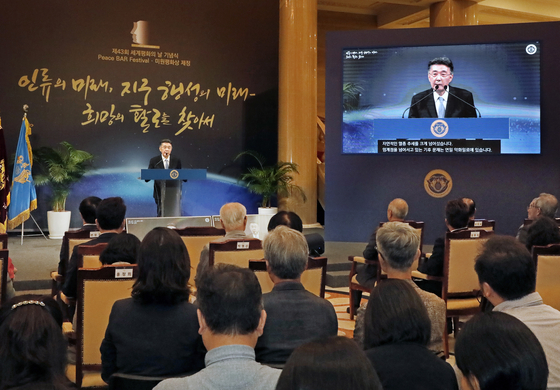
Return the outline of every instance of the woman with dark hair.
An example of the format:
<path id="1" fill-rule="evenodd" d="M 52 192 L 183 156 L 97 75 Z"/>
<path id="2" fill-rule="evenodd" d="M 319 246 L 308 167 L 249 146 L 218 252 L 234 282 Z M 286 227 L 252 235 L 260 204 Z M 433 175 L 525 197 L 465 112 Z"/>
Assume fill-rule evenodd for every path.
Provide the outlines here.
<path id="1" fill-rule="evenodd" d="M 376 285 L 370 296 L 365 315 L 364 348 L 378 375 L 385 390 L 406 390 L 410 389 L 423 390 L 451 390 L 459 388 L 452 366 L 437 357 L 427 348 L 431 333 L 431 323 L 425 306 L 414 288 L 405 280 L 388 279 Z"/>
<path id="2" fill-rule="evenodd" d="M 533 246 L 545 246 L 552 244 L 560 243 L 560 230 L 557 222 L 553 219 L 542 215 L 529 225 L 527 232 L 526 245 L 527 249 L 531 252 Z"/>
<path id="3" fill-rule="evenodd" d="M 493 390 L 497 389 L 518 390 L 543 390 L 547 389 L 548 367 L 546 357 L 542 347 L 538 340 L 528 327 L 515 317 L 501 312 L 490 312 L 477 315 L 467 322 L 459 333 L 455 348 L 456 363 L 463 376 L 461 386 L 463 390 Z"/>
<path id="4" fill-rule="evenodd" d="M 66 364 L 66 341 L 62 333 L 62 313 L 58 305 L 52 298 L 35 295 L 22 295 L 7 301 L 0 310 L 0 389 L 37 390 L 65 390 L 73 387 L 65 376 Z"/>
<path id="5" fill-rule="evenodd" d="M 307 343 L 295 349 L 284 367 L 275 390 L 337 390 L 341 389 L 364 390 L 382 390 L 381 384 L 371 364 L 354 341 L 345 337 L 335 336 Z"/>
<path id="6" fill-rule="evenodd" d="M 140 245 L 140 240 L 135 235 L 124 232 L 115 235 L 109 242 L 106 248 L 102 252 L 99 259 L 103 265 L 122 264 L 136 264 L 137 260 L 137 255 Z"/>
<path id="7" fill-rule="evenodd" d="M 198 371 L 204 367 L 204 351 L 201 338 L 198 332 L 199 327 L 195 306 L 188 302 L 189 296 L 188 282 L 190 275 L 190 259 L 186 248 L 180 236 L 174 231 L 168 228 L 158 227 L 149 232 L 142 241 L 138 258 L 139 275 L 133 287 L 132 298 L 117 301 L 113 306 L 105 336 L 101 346 L 102 364 L 102 377 L 107 383 L 112 373 L 119 373 L 155 377 L 170 377 Z"/>

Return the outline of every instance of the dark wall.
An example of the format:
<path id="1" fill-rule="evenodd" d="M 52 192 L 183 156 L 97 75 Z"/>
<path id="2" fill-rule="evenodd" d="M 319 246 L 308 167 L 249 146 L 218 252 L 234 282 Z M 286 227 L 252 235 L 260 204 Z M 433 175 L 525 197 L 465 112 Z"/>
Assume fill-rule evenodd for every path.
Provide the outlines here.
<path id="1" fill-rule="evenodd" d="M 557 38 L 560 22 L 532 24 L 420 29 L 416 30 L 385 30 L 350 32 L 334 32 L 327 35 L 327 108 L 326 125 L 327 129 L 326 208 L 326 239 L 333 241 L 366 241 L 379 221 L 385 221 L 387 204 L 396 197 L 404 198 L 409 204 L 409 218 L 426 222 L 425 244 L 430 244 L 446 230 L 443 222 L 445 205 L 451 198 L 470 197 L 477 201 L 477 217 L 496 220 L 497 233 L 513 235 L 526 216 L 526 206 L 541 192 L 548 192 L 560 196 L 558 153 L 560 142 L 557 120 L 558 90 L 557 65 L 560 59 L 560 43 Z M 363 155 L 342 154 L 341 124 L 342 120 L 342 49 L 351 47 L 448 44 L 526 41 L 539 40 L 541 44 L 541 155 L 451 156 Z M 424 177 L 433 169 L 444 169 L 453 178 L 453 188 L 445 198 L 432 198 L 424 189 Z"/>

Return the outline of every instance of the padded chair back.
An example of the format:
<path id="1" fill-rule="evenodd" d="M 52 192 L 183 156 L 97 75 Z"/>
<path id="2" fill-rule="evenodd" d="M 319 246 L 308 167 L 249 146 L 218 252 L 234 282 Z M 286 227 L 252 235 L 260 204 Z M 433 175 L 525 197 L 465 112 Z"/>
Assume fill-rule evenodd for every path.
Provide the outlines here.
<path id="1" fill-rule="evenodd" d="M 6 285 L 5 281 L 7 280 L 8 274 L 8 258 L 9 254 L 7 249 L 0 249 L 0 304 L 3 304 L 6 300 Z"/>
<path id="2" fill-rule="evenodd" d="M 94 269 L 102 267 L 102 264 L 99 259 L 101 252 L 107 247 L 108 243 L 100 243 L 92 246 L 80 245 L 78 248 L 78 268 Z"/>
<path id="3" fill-rule="evenodd" d="M 260 259 L 264 258 L 264 252 L 262 248 L 262 242 L 258 239 L 243 239 L 239 240 L 231 240 L 221 243 L 210 243 L 209 248 L 209 265 L 212 266 L 215 264 L 223 263 L 236 265 L 240 267 L 247 268 L 249 267 L 249 259 Z"/>
<path id="4" fill-rule="evenodd" d="M 473 220 L 470 220 L 468 224 L 469 231 L 474 229 L 479 230 L 495 231 L 495 220 L 477 219 Z"/>
<path id="5" fill-rule="evenodd" d="M 115 301 L 130 297 L 133 284 L 138 275 L 137 265 L 117 266 L 110 265 L 97 269 L 78 269 L 78 289 L 77 312 L 75 384 L 79 387 L 85 387 L 96 386 L 104 383 L 101 379 L 101 361 L 100 346 L 105 334 L 109 319 L 110 312 Z"/>
<path id="6" fill-rule="evenodd" d="M 544 303 L 560 311 L 560 284 L 558 283 L 560 276 L 560 244 L 551 244 L 547 246 L 534 246 L 532 249 L 532 255 L 535 262 L 537 273 L 536 290 L 541 296 Z"/>
<path id="7" fill-rule="evenodd" d="M 67 248 L 61 260 L 62 272 L 61 274 L 64 278 L 67 264 L 75 246 L 82 244 L 91 240 L 99 236 L 99 231 L 95 230 L 80 230 L 76 231 L 68 231 L 64 233 L 63 240 L 63 247 Z"/>
<path id="8" fill-rule="evenodd" d="M 480 289 L 478 277 L 474 269 L 474 264 L 476 256 L 480 253 L 482 246 L 494 232 L 483 230 L 465 230 L 458 232 L 450 232 L 446 233 L 446 237 L 444 261 L 444 279 L 442 297 L 445 301 L 448 297 L 476 296 Z"/>
<path id="9" fill-rule="evenodd" d="M 0 236 L 0 249 L 8 249 L 8 234 L 6 233 L 1 233 Z"/>
<path id="10" fill-rule="evenodd" d="M 327 261 L 327 257 L 309 257 L 306 270 L 303 273 L 301 277 L 301 282 L 305 289 L 317 296 L 324 298 L 325 292 L 326 273 Z M 249 260 L 249 268 L 254 271 L 261 286 L 263 294 L 272 291 L 274 285 L 270 278 L 266 269 L 266 262 L 263 260 Z"/>
<path id="11" fill-rule="evenodd" d="M 222 238 L 225 234 L 225 230 L 212 227 L 188 227 L 175 230 L 181 237 L 187 248 L 189 255 L 191 266 L 191 273 L 189 281 L 189 284 L 194 285 L 194 281 L 198 265 L 200 258 L 200 254 L 204 246 L 212 241 Z"/>

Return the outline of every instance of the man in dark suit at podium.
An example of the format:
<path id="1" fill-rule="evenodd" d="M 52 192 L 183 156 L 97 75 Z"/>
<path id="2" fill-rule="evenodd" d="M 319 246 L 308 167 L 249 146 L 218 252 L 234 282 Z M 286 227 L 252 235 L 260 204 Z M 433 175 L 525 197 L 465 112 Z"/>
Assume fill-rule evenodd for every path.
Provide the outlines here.
<path id="1" fill-rule="evenodd" d="M 428 79 L 432 88 L 418 93 L 412 97 L 409 118 L 476 118 L 477 114 L 474 105 L 474 101 L 472 93 L 464 89 L 453 87 L 449 85 L 453 78 L 453 63 L 448 57 L 439 57 L 430 61 L 428 65 Z"/>
<path id="2" fill-rule="evenodd" d="M 181 160 L 171 155 L 172 147 L 171 139 L 162 139 L 160 142 L 159 150 L 161 154 L 150 159 L 148 169 L 181 169 Z M 181 180 L 171 180 L 167 181 L 155 180 L 154 185 L 153 197 L 157 206 L 157 216 L 162 217 L 162 184 L 166 184 L 166 192 L 172 189 L 176 191 L 177 186 L 181 190 Z"/>

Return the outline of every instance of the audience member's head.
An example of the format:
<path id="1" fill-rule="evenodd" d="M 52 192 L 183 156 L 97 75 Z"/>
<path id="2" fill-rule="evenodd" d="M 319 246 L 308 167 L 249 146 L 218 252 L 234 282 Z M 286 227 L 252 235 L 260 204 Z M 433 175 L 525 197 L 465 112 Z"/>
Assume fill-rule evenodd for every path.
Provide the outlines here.
<path id="1" fill-rule="evenodd" d="M 533 220 L 540 216 L 545 216 L 554 219 L 558 208 L 558 203 L 557 198 L 553 195 L 546 193 L 541 193 L 538 198 L 534 198 L 527 209 L 528 215 L 528 219 Z"/>
<path id="2" fill-rule="evenodd" d="M 200 314 L 203 318 L 204 326 L 199 316 L 203 341 L 207 330 L 213 335 L 242 336 L 256 334 L 254 344 L 262 333 L 266 316 L 263 309 L 261 287 L 253 271 L 249 269 L 226 264 L 217 264 L 202 275 L 197 286 L 197 302 Z"/>
<path id="3" fill-rule="evenodd" d="M 536 283 L 536 271 L 534 263 L 530 254 L 524 245 L 520 243 L 512 237 L 504 236 L 493 236 L 484 244 L 482 252 L 477 256 L 475 263 L 475 270 L 478 276 L 483 293 L 494 306 L 504 300 L 515 300 L 523 297 L 535 291 Z"/>
<path id="4" fill-rule="evenodd" d="M 121 262 L 133 264 L 136 264 L 137 260 L 137 255 L 141 244 L 139 239 L 135 235 L 123 232 L 111 238 L 107 246 L 100 255 L 99 259 L 103 265 L 109 265 Z"/>
<path id="5" fill-rule="evenodd" d="M 474 220 L 475 218 L 476 208 L 476 204 L 474 200 L 469 198 L 462 198 L 463 202 L 466 204 L 469 209 L 469 220 Z"/>
<path id="6" fill-rule="evenodd" d="M 100 230 L 117 230 L 122 228 L 126 212 L 126 205 L 121 197 L 111 197 L 102 200 L 97 207 L 96 214 L 96 221 Z"/>
<path id="7" fill-rule="evenodd" d="M 268 225 L 267 229 L 269 232 L 278 226 L 283 225 L 296 230 L 303 233 L 303 224 L 301 219 L 295 212 L 289 211 L 280 211 L 271 218 Z"/>
<path id="8" fill-rule="evenodd" d="M 368 358 L 353 340 L 345 337 L 335 336 L 310 342 L 299 347 L 292 353 L 285 366 L 279 379 L 276 390 L 337 390 L 341 389 L 370 390 L 382 389 L 380 381 Z"/>
<path id="9" fill-rule="evenodd" d="M 97 207 L 101 201 L 101 198 L 95 196 L 91 196 L 86 198 L 82 200 L 79 206 L 79 211 L 84 222 L 90 224 L 95 224 L 96 216 L 96 211 Z"/>
<path id="10" fill-rule="evenodd" d="M 408 271 L 411 267 L 416 257 L 420 255 L 419 251 L 420 239 L 419 233 L 412 227 L 406 223 L 398 222 L 387 222 L 377 230 L 376 239 L 378 252 L 389 267 L 395 270 L 402 271 Z"/>
<path id="11" fill-rule="evenodd" d="M 189 291 L 187 284 L 190 277 L 190 260 L 188 252 L 182 239 L 174 230 L 158 226 L 148 233 L 141 242 L 138 258 L 138 268 L 139 274 L 132 291 L 132 297 L 142 302 L 147 303 L 175 304 L 188 299 Z"/>
<path id="12" fill-rule="evenodd" d="M 23 295 L 15 297 L 4 304 L 0 311 L 0 388 L 4 389 L 25 387 L 32 389 L 34 384 L 46 386 L 55 390 L 67 389 L 65 376 L 66 362 L 66 342 L 62 332 L 62 314 L 58 305 L 52 298 L 35 295 Z"/>
<path id="13" fill-rule="evenodd" d="M 406 217 L 408 213 L 408 205 L 405 200 L 400 198 L 396 198 L 389 203 L 387 211 L 387 215 L 388 221 L 403 221 Z"/>
<path id="14" fill-rule="evenodd" d="M 365 315 L 364 348 L 369 349 L 383 345 L 399 343 L 414 343 L 426 346 L 430 340 L 431 330 L 431 323 L 426 309 L 420 297 L 408 280 L 388 279 L 381 282 L 373 289 L 368 302 Z"/>
<path id="15" fill-rule="evenodd" d="M 557 223 L 554 219 L 544 216 L 542 216 L 537 218 L 534 222 L 529 225 L 527 232 L 526 247 L 530 252 L 533 246 L 545 246 L 552 244 L 560 243 L 560 230 Z"/>
<path id="16" fill-rule="evenodd" d="M 501 312 L 488 312 L 474 317 L 465 324 L 458 336 L 455 347 L 456 363 L 463 375 L 462 384 L 462 390 L 493 390 L 497 389 L 520 390 L 545 390 L 547 387 L 548 369 L 546 357 L 540 342 L 527 326 L 517 318 Z"/>
<path id="17" fill-rule="evenodd" d="M 456 199 L 448 202 L 445 209 L 446 222 L 451 231 L 453 230 L 467 227 L 469 219 L 469 208 L 462 199 Z"/>
<path id="18" fill-rule="evenodd" d="M 309 249 L 305 237 L 299 232 L 286 226 L 278 226 L 266 236 L 263 242 L 264 255 L 267 262 L 269 272 L 278 278 L 284 280 L 289 279 L 293 280 L 298 279 L 304 271 L 307 265 Z"/>
<path id="19" fill-rule="evenodd" d="M 228 232 L 238 230 L 244 231 L 246 226 L 247 221 L 246 214 L 246 207 L 239 203 L 235 202 L 233 203 L 228 203 L 222 206 L 220 210 L 220 216 L 222 224 L 227 233 Z"/>

